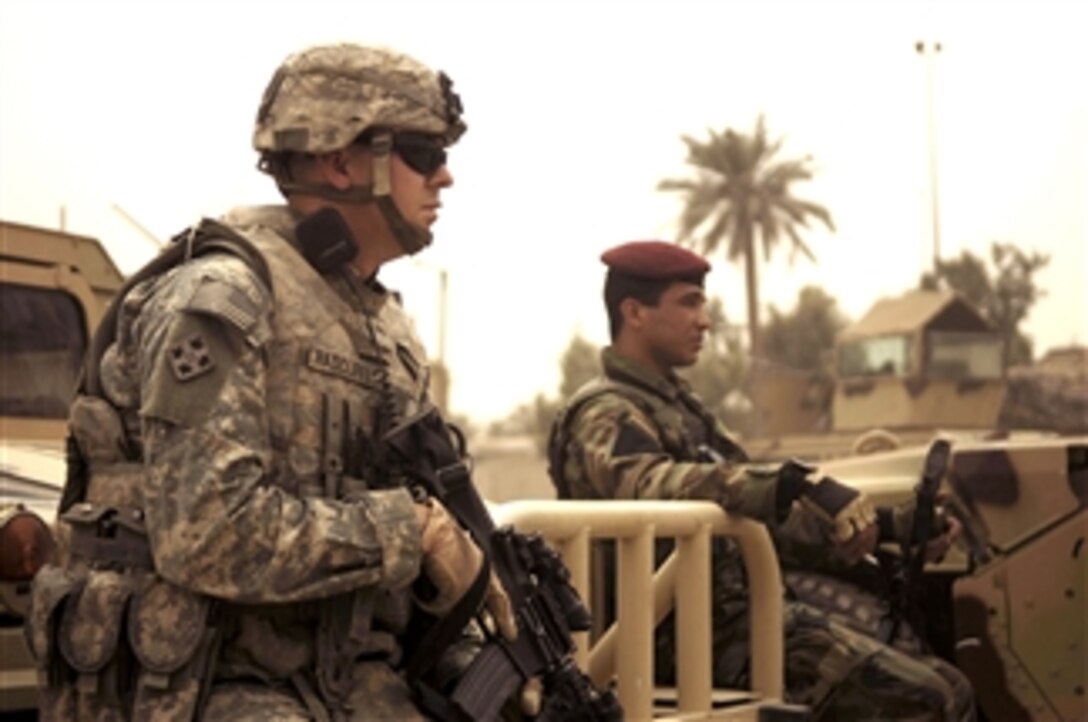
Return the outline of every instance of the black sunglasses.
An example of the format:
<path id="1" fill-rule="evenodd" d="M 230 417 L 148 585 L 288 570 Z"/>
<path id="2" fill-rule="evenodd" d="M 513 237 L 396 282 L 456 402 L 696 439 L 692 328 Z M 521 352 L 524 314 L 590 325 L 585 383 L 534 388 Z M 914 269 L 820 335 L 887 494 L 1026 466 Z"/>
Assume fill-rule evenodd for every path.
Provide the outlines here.
<path id="1" fill-rule="evenodd" d="M 394 134 L 392 148 L 412 170 L 424 176 L 431 176 L 447 163 L 447 152 L 446 145 L 442 137 L 425 133 L 403 132 Z"/>

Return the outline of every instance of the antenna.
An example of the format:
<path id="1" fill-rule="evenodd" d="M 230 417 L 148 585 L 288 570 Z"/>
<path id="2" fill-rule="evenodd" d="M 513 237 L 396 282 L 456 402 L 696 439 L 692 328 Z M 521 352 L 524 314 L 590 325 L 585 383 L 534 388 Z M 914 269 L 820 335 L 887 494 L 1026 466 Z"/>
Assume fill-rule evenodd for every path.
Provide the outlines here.
<path id="1" fill-rule="evenodd" d="M 166 244 L 117 203 L 111 203 L 112 210 L 122 217 L 129 224 L 155 245 L 156 249 L 162 249 Z"/>

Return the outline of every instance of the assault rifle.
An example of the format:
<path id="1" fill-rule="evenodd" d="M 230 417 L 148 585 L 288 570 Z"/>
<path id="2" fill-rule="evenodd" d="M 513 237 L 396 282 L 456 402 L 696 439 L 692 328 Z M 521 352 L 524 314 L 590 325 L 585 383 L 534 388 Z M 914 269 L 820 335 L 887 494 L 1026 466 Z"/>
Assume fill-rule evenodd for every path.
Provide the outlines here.
<path id="1" fill-rule="evenodd" d="M 901 572 L 893 587 L 890 612 L 885 624 L 886 632 L 882 636 L 889 644 L 894 642 L 900 626 L 905 619 L 913 623 L 915 632 L 924 639 L 924 618 L 919 614 L 927 543 L 934 535 L 937 495 L 941 481 L 946 472 L 951 452 L 950 443 L 944 439 L 936 439 L 928 450 L 924 461 L 922 476 L 915 490 L 915 501 L 911 531 L 907 539 L 902 542 L 902 557 Z"/>
<path id="2" fill-rule="evenodd" d="M 423 708 L 442 720 L 496 720 L 502 705 L 535 676 L 543 682 L 543 705 L 536 720 L 551 721 L 618 722 L 624 715 L 612 691 L 598 689 L 574 663 L 571 632 L 589 630 L 591 617 L 571 584 L 569 573 L 558 555 L 540 536 L 520 534 L 507 527 L 497 528 L 473 484 L 464 453 L 464 441 L 456 427 L 448 426 L 435 408 L 430 407 L 384 435 L 382 444 L 388 464 L 411 484 L 441 502 L 471 534 L 488 561 L 466 598 L 449 614 L 422 632 L 407 663 L 406 674 Z M 479 612 L 484 589 L 492 569 L 509 596 L 518 625 L 518 637 L 513 643 L 490 633 L 483 647 L 451 689 L 438 689 L 425 678 L 443 651 L 459 637 L 468 621 Z"/>

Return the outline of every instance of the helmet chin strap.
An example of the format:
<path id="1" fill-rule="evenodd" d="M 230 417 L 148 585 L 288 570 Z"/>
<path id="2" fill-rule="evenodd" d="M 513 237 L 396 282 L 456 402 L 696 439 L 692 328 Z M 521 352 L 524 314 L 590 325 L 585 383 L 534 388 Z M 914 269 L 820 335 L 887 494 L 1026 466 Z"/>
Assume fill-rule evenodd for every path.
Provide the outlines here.
<path id="1" fill-rule="evenodd" d="M 429 229 L 411 224 L 402 216 L 390 195 L 376 197 L 379 209 L 398 243 L 407 255 L 413 255 L 431 244 L 433 236 Z"/>
<path id="2" fill-rule="evenodd" d="M 372 154 L 372 174 L 373 182 L 368 190 L 372 190 L 372 197 L 378 204 L 379 209 L 396 240 L 406 254 L 413 255 L 429 245 L 433 238 L 428 228 L 411 225 L 403 216 L 397 207 L 391 194 L 391 172 L 390 161 L 392 150 L 393 138 L 391 132 L 382 132 L 374 135 L 370 143 Z"/>
<path id="3" fill-rule="evenodd" d="M 328 185 L 285 181 L 279 182 L 279 189 L 286 195 L 293 193 L 304 193 L 337 203 L 359 205 L 376 202 L 379 210 L 398 244 L 407 255 L 414 255 L 432 243 L 433 236 L 429 229 L 411 224 L 403 216 L 397 207 L 391 194 L 391 178 L 390 159 L 392 147 L 392 136 L 388 133 L 378 133 L 371 139 L 370 146 L 372 153 L 372 183 L 368 185 L 354 186 L 341 190 Z"/>

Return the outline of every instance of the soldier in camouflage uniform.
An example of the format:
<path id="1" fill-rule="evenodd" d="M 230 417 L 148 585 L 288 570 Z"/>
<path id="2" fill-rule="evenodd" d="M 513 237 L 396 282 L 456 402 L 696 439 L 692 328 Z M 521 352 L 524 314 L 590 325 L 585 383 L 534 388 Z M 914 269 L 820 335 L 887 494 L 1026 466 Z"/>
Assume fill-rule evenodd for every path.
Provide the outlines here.
<path id="1" fill-rule="evenodd" d="M 748 464 L 744 452 L 673 370 L 694 363 L 709 324 L 702 281 L 710 266 L 703 258 L 672 244 L 649 241 L 622 245 L 601 256 L 608 268 L 604 293 L 613 344 L 602 352 L 603 376 L 578 390 L 554 422 L 549 453 L 550 472 L 561 499 L 702 499 L 718 502 L 728 510 L 766 523 L 775 536 L 809 546 L 832 544 L 847 559 L 855 561 L 873 550 L 880 534 L 875 512 L 862 494 L 828 478 L 810 479 L 812 469 L 793 463 L 769 468 Z M 789 600 L 784 607 L 787 700 L 812 706 L 818 720 L 973 720 L 973 693 L 964 675 L 941 659 L 912 657 L 828 619 L 821 610 Z M 749 631 L 745 576 L 736 546 L 718 541 L 714 551 L 714 681 L 721 687 L 746 687 Z M 672 683 L 675 643 L 667 621 L 657 640 L 657 675 L 661 683 Z"/>
<path id="2" fill-rule="evenodd" d="M 429 404 L 425 354 L 398 299 L 376 277 L 382 263 L 428 246 L 441 192 L 452 184 L 445 151 L 466 130 L 448 77 L 394 51 L 346 44 L 311 48 L 287 58 L 267 86 L 256 122 L 253 145 L 287 201 L 283 206 L 238 209 L 188 230 L 122 290 L 93 346 L 70 417 L 70 476 L 60 511 L 72 537 L 61 563 L 44 568 L 35 581 L 27 631 L 42 674 L 42 715 L 44 719 L 237 720 L 422 719 L 399 669 L 409 654 L 404 635 L 416 606 L 441 617 L 464 593 L 482 565 L 482 553 L 445 509 L 383 474 L 379 437 Z M 492 575 L 485 603 L 503 636 L 517 635 L 508 600 Z"/>

